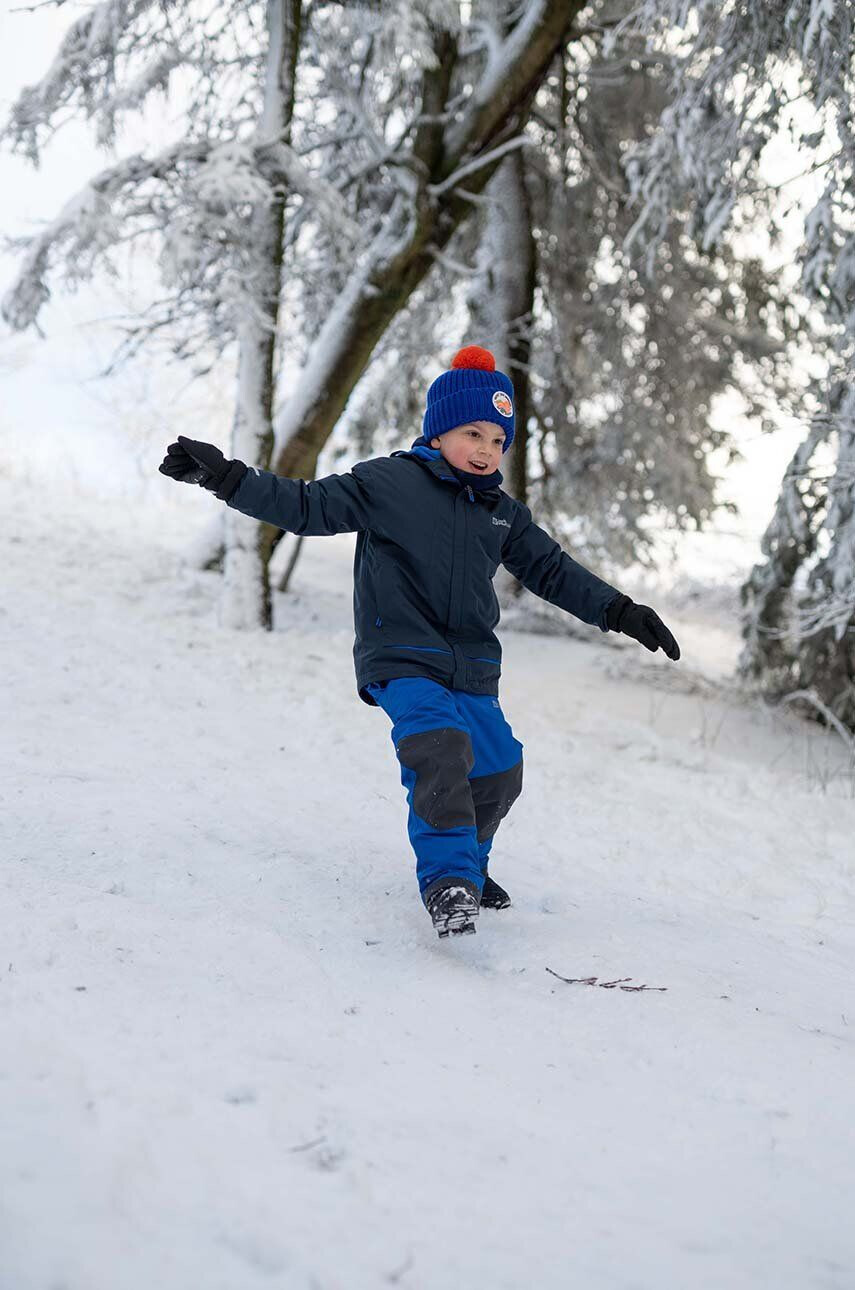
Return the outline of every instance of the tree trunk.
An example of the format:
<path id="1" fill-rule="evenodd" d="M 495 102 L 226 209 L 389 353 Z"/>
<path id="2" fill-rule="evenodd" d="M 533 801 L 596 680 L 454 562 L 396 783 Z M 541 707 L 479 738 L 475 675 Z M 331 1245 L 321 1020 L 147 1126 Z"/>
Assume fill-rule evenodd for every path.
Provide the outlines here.
<path id="1" fill-rule="evenodd" d="M 502 224 L 499 242 L 500 256 L 500 281 L 506 321 L 505 351 L 502 355 L 502 369 L 512 378 L 515 398 L 515 434 L 508 461 L 509 492 L 524 504 L 528 500 L 528 473 L 527 464 L 531 345 L 531 335 L 536 279 L 536 248 L 531 221 L 531 208 L 525 184 L 525 158 L 518 153 L 508 159 L 500 171 L 498 191 L 508 217 Z"/>
<path id="2" fill-rule="evenodd" d="M 415 136 L 413 173 L 407 172 L 409 192 L 398 192 L 383 228 L 359 260 L 334 309 L 320 331 L 297 392 L 283 408 L 277 428 L 282 445 L 273 469 L 283 476 L 304 478 L 321 450 L 390 322 L 408 301 L 462 222 L 472 213 L 473 205 L 514 144 L 509 142 L 525 122 L 531 102 L 583 3 L 577 0 L 542 0 L 531 6 L 490 63 L 465 108 L 462 119 L 444 127 L 434 119 L 422 122 Z M 445 111 L 455 54 L 451 37 L 444 31 L 437 36 L 437 68 L 426 71 L 422 100 L 422 114 L 435 117 Z M 268 550 L 276 532 L 272 529 L 262 539 Z"/>
<path id="3" fill-rule="evenodd" d="M 276 185 L 269 203 L 254 210 L 251 219 L 253 259 L 248 282 L 250 297 L 238 334 L 239 349 L 237 395 L 232 435 L 232 455 L 246 462 L 268 466 L 274 449 L 273 411 L 275 346 L 281 284 L 285 191 L 281 182 Z M 226 509 L 224 579 L 220 604 L 220 623 L 233 628 L 272 627 L 269 563 L 272 530 L 230 508 Z M 302 0 L 267 0 L 268 49 L 266 62 L 263 106 L 256 132 L 256 143 L 288 142 L 294 102 L 296 62 L 299 50 Z"/>
<path id="4" fill-rule="evenodd" d="M 512 378 L 515 400 L 515 438 L 501 466 L 507 491 L 524 503 L 528 497 L 528 432 L 531 344 L 531 333 L 537 265 L 530 204 L 525 182 L 526 161 L 518 151 L 504 161 L 488 187 L 490 202 L 479 254 L 482 272 L 477 275 L 467 301 L 473 327 L 496 356 L 497 367 Z M 503 595 L 518 596 L 523 588 L 519 581 L 502 568 L 496 575 L 497 590 Z"/>

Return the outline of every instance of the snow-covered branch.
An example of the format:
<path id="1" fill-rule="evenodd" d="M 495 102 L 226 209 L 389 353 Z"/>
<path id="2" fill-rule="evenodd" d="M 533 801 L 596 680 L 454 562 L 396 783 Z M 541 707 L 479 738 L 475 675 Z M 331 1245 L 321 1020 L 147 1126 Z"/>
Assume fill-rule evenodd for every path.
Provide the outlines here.
<path id="1" fill-rule="evenodd" d="M 71 279 L 78 280 L 85 277 L 95 259 L 117 240 L 120 234 L 120 225 L 113 212 L 113 203 L 127 188 L 138 188 L 151 179 L 162 179 L 186 163 L 197 165 L 205 159 L 211 149 L 207 141 L 178 144 L 148 159 L 138 154 L 100 172 L 66 203 L 56 218 L 38 235 L 31 239 L 17 278 L 3 299 L 0 312 L 12 328 L 22 330 L 34 322 L 39 310 L 50 294 L 46 279 L 52 260 L 64 249 Z"/>
<path id="2" fill-rule="evenodd" d="M 338 190 L 330 183 L 308 168 L 290 145 L 282 141 L 270 143 L 260 143 L 256 149 L 256 156 L 261 170 L 272 183 L 285 182 L 290 189 L 301 194 L 312 207 L 322 223 L 354 246 L 358 244 L 362 235 L 359 226 L 349 215 Z"/>
<path id="3" fill-rule="evenodd" d="M 428 185 L 428 191 L 435 197 L 440 196 L 455 188 L 460 181 L 476 173 L 486 166 L 491 165 L 510 152 L 520 148 L 534 146 L 533 140 L 527 134 L 520 134 L 492 149 L 461 165 L 447 178 L 440 183 Z"/>
<path id="4" fill-rule="evenodd" d="M 129 190 L 140 191 L 149 180 L 166 181 L 173 200 L 180 195 L 182 185 L 191 184 L 194 196 L 186 214 L 166 219 L 166 209 L 158 204 L 157 215 L 165 239 L 162 265 L 171 283 L 193 274 L 204 235 L 202 224 L 213 216 L 223 221 L 236 220 L 238 237 L 246 208 L 271 200 L 273 186 L 286 182 L 290 190 L 299 191 L 324 225 L 353 248 L 359 245 L 361 229 L 349 216 L 337 191 L 323 179 L 312 174 L 285 142 L 248 144 L 196 141 L 177 144 L 148 159 L 138 154 L 100 172 L 72 197 L 41 233 L 27 241 L 27 250 L 17 277 L 0 304 L 1 315 L 17 331 L 32 325 L 50 294 L 47 279 L 52 266 L 64 251 L 67 281 L 79 281 L 92 271 L 98 258 L 128 234 L 123 214 L 138 217 L 153 210 L 149 197 L 120 212 L 116 203 L 128 200 Z"/>
<path id="5" fill-rule="evenodd" d="M 168 89 L 171 74 L 186 60 L 179 47 L 173 46 L 157 52 L 140 71 L 99 105 L 97 139 L 100 145 L 111 141 L 114 135 L 116 118 L 121 113 L 139 108 L 150 94 L 158 90 L 164 92 Z"/>
<path id="6" fill-rule="evenodd" d="M 519 20 L 506 39 L 496 46 L 465 106 L 461 120 L 450 124 L 446 132 L 445 146 L 450 166 L 456 169 L 465 158 L 491 142 L 501 127 L 506 124 L 512 103 L 519 109 L 528 103 L 576 16 L 584 6 L 575 0 L 558 5 L 552 0 L 528 0 Z"/>
<path id="7" fill-rule="evenodd" d="M 855 738 L 847 731 L 845 726 L 811 688 L 789 692 L 780 699 L 782 704 L 794 702 L 807 702 L 820 712 L 828 725 L 835 729 L 850 752 L 855 754 Z"/>
<path id="8" fill-rule="evenodd" d="M 104 0 L 74 22 L 66 33 L 50 67 L 42 79 L 22 92 L 13 106 L 3 134 L 29 155 L 34 162 L 38 159 L 38 130 L 49 123 L 54 113 L 78 92 L 82 94 L 85 104 L 91 109 L 96 86 L 103 97 L 114 79 L 117 48 L 121 37 L 149 10 L 159 5 L 175 3 L 175 0 Z"/>

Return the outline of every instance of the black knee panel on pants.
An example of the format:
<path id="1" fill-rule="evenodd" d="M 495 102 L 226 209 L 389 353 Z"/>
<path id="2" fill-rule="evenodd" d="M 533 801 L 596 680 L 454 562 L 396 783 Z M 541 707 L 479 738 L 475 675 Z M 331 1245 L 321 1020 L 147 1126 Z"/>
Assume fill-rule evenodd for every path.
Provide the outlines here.
<path id="1" fill-rule="evenodd" d="M 415 733 L 401 738 L 396 750 L 402 765 L 414 771 L 416 776 L 413 791 L 413 810 L 433 828 L 440 829 L 476 825 L 475 814 L 468 776 L 474 764 L 474 756 L 470 736 L 466 731 L 449 727 Z"/>
<path id="2" fill-rule="evenodd" d="M 521 792 L 523 763 L 521 759 L 516 765 L 506 770 L 470 780 L 470 787 L 476 814 L 477 836 L 478 841 L 484 841 L 494 834 L 499 824 Z"/>

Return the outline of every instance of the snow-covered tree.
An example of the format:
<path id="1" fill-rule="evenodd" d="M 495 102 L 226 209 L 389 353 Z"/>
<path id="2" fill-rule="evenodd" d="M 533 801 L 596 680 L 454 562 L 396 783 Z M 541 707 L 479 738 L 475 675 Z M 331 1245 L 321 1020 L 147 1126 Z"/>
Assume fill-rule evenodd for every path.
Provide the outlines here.
<path id="1" fill-rule="evenodd" d="M 715 448 L 736 453 L 729 431 L 710 422 L 715 395 L 738 389 L 747 413 L 764 427 L 783 405 L 791 416 L 804 413 L 802 382 L 793 373 L 792 352 L 809 327 L 807 306 L 789 298 L 789 286 L 752 256 L 738 255 L 727 236 L 702 252 L 684 232 L 659 248 L 660 273 L 652 280 L 639 273 L 620 248 L 635 219 L 621 158 L 627 149 L 653 131 L 668 104 L 671 63 L 678 55 L 646 52 L 644 38 L 628 33 L 604 56 L 601 42 L 608 27 L 594 5 L 574 30 L 532 104 L 527 130 L 536 146 L 507 158 L 484 191 L 481 208 L 459 231 L 433 276 L 442 280 L 411 329 L 417 337 L 447 336 L 450 327 L 488 343 L 512 378 L 528 422 L 503 467 L 509 485 L 591 560 L 650 563 L 650 517 L 674 532 L 704 525 L 720 502 L 708 459 Z M 394 380 L 381 376 L 356 417 L 363 443 L 371 444 L 371 426 L 405 422 L 425 384 L 425 345 L 413 350 L 397 335 Z M 468 322 L 459 325 L 461 297 Z"/>
<path id="2" fill-rule="evenodd" d="M 114 261 L 117 248 L 136 238 L 157 238 L 162 274 L 171 292 L 129 337 L 131 349 L 162 328 L 180 334 L 179 353 L 241 341 L 235 449 L 264 465 L 275 435 L 278 446 L 271 463 L 280 474 L 307 476 L 388 327 L 430 271 L 505 155 L 526 143 L 519 127 L 582 3 L 559 0 L 525 0 L 501 41 L 491 40 L 485 25 L 461 21 L 468 8 L 454 0 L 351 4 L 245 0 L 187 5 L 168 0 L 102 0 L 73 23 L 50 70 L 15 103 L 4 137 L 35 160 L 61 114 L 81 111 L 94 123 L 100 143 L 114 143 L 122 118 L 178 77 L 187 106 L 182 133 L 156 150 L 116 161 L 90 180 L 43 231 L 27 243 L 21 273 L 4 300 L 3 315 L 16 329 L 34 324 L 55 275 L 71 283 Z M 269 621 L 267 562 L 277 533 L 268 526 L 251 529 L 230 520 L 226 566 L 225 616 L 235 626 Z M 302 283 L 303 367 L 299 381 L 279 404 L 270 435 L 271 349 L 281 262 Z M 284 236 L 275 244 L 282 209 Z M 309 250 L 298 246 L 304 229 Z"/>
<path id="3" fill-rule="evenodd" d="M 759 161 L 769 139 L 782 128 L 789 129 L 805 161 L 804 172 L 822 176 L 822 194 L 806 218 L 799 254 L 801 292 L 822 314 L 832 351 L 825 379 L 812 383 L 815 415 L 783 481 L 781 498 L 763 541 L 764 557 L 744 586 L 745 644 L 739 670 L 771 698 L 798 691 L 810 716 L 828 713 L 855 729 L 855 420 L 851 377 L 855 337 L 855 121 L 853 117 L 855 9 L 847 0 L 789 0 L 787 4 L 718 3 L 713 0 L 643 0 L 606 40 L 642 33 L 650 50 L 678 48 L 683 56 L 674 64 L 673 95 L 655 133 L 628 151 L 623 160 L 637 204 L 637 216 L 623 247 L 638 257 L 638 268 L 651 278 L 656 276 L 658 249 L 669 239 L 674 211 L 690 207 L 689 233 L 703 251 L 715 246 L 746 204 L 764 200 Z M 770 227 L 773 246 L 779 243 L 778 229 Z M 798 86 L 794 95 L 785 88 L 793 78 Z"/>
<path id="4" fill-rule="evenodd" d="M 138 351 L 150 338 L 165 332 L 178 357 L 217 356 L 236 341 L 238 377 L 232 450 L 252 461 L 269 460 L 273 445 L 274 351 L 281 286 L 282 238 L 286 194 L 311 202 L 318 219 L 330 219 L 344 245 L 354 246 L 360 236 L 335 190 L 323 178 L 311 175 L 290 146 L 302 0 L 267 0 L 267 4 L 221 6 L 153 4 L 140 0 L 105 0 L 72 23 L 47 74 L 17 98 L 4 137 L 37 163 L 57 117 L 80 111 L 93 123 L 99 144 L 113 150 L 124 118 L 178 78 L 184 107 L 184 132 L 149 154 L 121 158 L 91 178 L 44 230 L 28 240 L 20 274 L 3 301 L 3 317 L 18 330 L 34 324 L 55 276 L 72 287 L 100 268 L 116 272 L 122 246 L 136 242 L 157 252 L 164 293 L 147 316 L 131 324 L 115 361 Z M 228 566 L 223 612 L 225 622 L 263 621 L 270 616 L 264 561 L 257 531 L 229 519 Z"/>
<path id="5" fill-rule="evenodd" d="M 672 59 L 646 55 L 640 40 L 629 34 L 609 42 L 608 54 L 591 40 L 567 62 L 566 113 L 560 114 L 561 86 L 556 87 L 538 120 L 544 131 L 556 121 L 548 154 L 562 171 L 562 183 L 554 183 L 541 149 L 531 158 L 533 206 L 542 236 L 544 323 L 538 349 L 537 431 L 544 461 L 532 494 L 539 509 L 553 517 L 576 516 L 576 537 L 595 555 L 650 564 L 650 541 L 662 526 L 674 534 L 704 526 L 716 510 L 733 508 L 719 500 L 720 479 L 709 463 L 712 454 L 733 461 L 738 455 L 729 427 L 715 414 L 718 396 L 739 394 L 742 410 L 761 428 L 772 408 L 784 405 L 791 414 L 802 412 L 800 383 L 793 379 L 792 354 L 807 324 L 777 275 L 723 236 L 707 250 L 698 250 L 685 232 L 686 210 L 673 210 L 676 235 L 659 247 L 656 279 L 640 273 L 623 245 L 635 217 L 621 158 L 654 130 L 668 104 Z"/>

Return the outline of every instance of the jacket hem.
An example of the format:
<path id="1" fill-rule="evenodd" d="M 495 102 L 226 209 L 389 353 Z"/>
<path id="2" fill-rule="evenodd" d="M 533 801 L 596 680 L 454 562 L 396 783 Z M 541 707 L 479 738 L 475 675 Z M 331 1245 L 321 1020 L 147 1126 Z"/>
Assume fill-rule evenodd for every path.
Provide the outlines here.
<path id="1" fill-rule="evenodd" d="M 427 668 L 403 662 L 388 665 L 372 671 L 358 674 L 356 684 L 359 698 L 370 706 L 378 706 L 373 698 L 364 690 L 368 684 L 410 677 L 421 678 L 433 681 L 451 690 L 458 689 L 466 693 L 498 697 L 500 673 L 488 678 L 481 679 L 465 687 L 455 687 L 451 684 L 452 675 L 444 676 Z"/>

